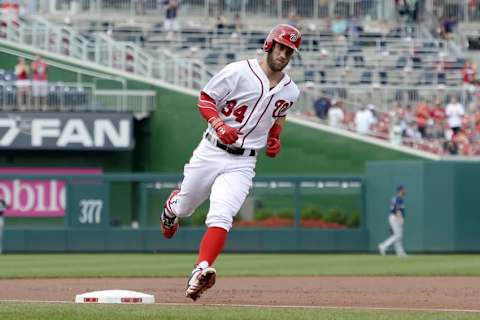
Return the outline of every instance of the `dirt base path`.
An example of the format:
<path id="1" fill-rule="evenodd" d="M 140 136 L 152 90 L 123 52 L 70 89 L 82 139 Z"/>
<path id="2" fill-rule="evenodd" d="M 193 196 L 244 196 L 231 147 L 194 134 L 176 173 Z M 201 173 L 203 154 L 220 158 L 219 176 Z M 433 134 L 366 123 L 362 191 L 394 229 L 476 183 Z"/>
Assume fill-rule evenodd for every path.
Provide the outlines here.
<path id="1" fill-rule="evenodd" d="M 480 310 L 480 277 L 267 277 L 218 277 L 216 285 L 202 296 L 196 303 L 203 304 L 287 305 L 310 306 L 369 307 L 403 308 L 464 309 Z M 119 278 L 115 279 L 100 278 L 98 279 L 38 279 L 0 280 L 0 300 L 73 301 L 76 294 L 92 291 L 111 289 L 124 289 L 154 294 L 158 303 L 194 303 L 184 297 L 185 278 Z"/>

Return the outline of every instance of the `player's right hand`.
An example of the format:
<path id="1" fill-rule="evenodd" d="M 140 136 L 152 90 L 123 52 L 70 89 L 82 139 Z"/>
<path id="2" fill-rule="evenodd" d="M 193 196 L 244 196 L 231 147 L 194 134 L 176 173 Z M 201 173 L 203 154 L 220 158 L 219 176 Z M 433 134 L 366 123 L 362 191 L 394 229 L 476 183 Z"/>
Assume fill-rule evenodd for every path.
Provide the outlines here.
<path id="1" fill-rule="evenodd" d="M 229 126 L 225 124 L 221 125 L 216 131 L 218 138 L 225 144 L 231 144 L 235 143 L 238 138 L 238 130 Z"/>
<path id="2" fill-rule="evenodd" d="M 239 133 L 237 129 L 231 127 L 225 124 L 221 119 L 218 118 L 212 121 L 209 121 L 211 124 L 221 142 L 225 144 L 231 144 L 235 143 L 238 138 Z"/>

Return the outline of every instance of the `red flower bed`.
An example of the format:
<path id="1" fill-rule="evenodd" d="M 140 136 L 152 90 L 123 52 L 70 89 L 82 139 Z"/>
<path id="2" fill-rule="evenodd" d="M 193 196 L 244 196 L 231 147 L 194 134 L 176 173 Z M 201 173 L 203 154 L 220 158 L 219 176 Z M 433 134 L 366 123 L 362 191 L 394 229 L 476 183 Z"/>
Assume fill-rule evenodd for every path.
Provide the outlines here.
<path id="1" fill-rule="evenodd" d="M 346 226 L 335 222 L 331 222 L 318 219 L 302 219 L 301 222 L 301 226 L 305 228 L 322 228 L 341 229 L 346 228 Z"/>

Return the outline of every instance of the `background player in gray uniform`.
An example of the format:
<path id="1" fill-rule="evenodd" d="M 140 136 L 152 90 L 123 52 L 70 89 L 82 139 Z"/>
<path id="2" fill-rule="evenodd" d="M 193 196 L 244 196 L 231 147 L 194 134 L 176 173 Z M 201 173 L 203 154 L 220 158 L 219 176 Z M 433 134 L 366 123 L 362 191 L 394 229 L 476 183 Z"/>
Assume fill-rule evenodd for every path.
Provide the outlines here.
<path id="1" fill-rule="evenodd" d="M 397 256 L 408 256 L 404 250 L 402 240 L 403 242 L 403 232 L 405 217 L 405 202 L 404 204 L 405 188 L 401 185 L 397 187 L 397 191 L 396 195 L 392 198 L 390 207 L 389 222 L 392 231 L 392 235 L 383 242 L 378 245 L 378 247 L 380 254 L 385 255 L 389 247 L 394 244 L 395 249 Z"/>
<path id="2" fill-rule="evenodd" d="M 5 222 L 4 221 L 4 216 L 5 210 L 9 207 L 3 198 L 0 198 L 0 254 L 2 253 L 3 247 L 3 235 Z"/>

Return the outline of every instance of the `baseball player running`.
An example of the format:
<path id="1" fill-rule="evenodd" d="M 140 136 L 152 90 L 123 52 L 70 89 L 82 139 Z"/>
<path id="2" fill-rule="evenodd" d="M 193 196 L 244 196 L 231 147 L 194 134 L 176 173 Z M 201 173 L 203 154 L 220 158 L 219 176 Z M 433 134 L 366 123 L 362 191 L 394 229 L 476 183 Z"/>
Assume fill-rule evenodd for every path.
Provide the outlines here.
<path id="1" fill-rule="evenodd" d="M 389 247 L 393 244 L 395 244 L 395 249 L 397 256 L 408 256 L 404 250 L 402 242 L 403 236 L 403 230 L 405 215 L 405 207 L 404 203 L 405 189 L 401 184 L 397 188 L 397 194 L 392 198 L 390 207 L 389 222 L 391 229 L 393 233 L 390 237 L 383 242 L 378 245 L 379 251 L 381 255 L 385 255 Z"/>
<path id="2" fill-rule="evenodd" d="M 234 217 L 240 209 L 252 186 L 258 152 L 266 146 L 266 155 L 274 158 L 281 150 L 280 136 L 288 111 L 297 100 L 300 90 L 283 70 L 289 62 L 293 54 L 298 51 L 301 41 L 301 34 L 295 27 L 281 24 L 274 27 L 265 40 L 263 50 L 267 53 L 262 60 L 252 59 L 235 62 L 226 66 L 208 82 L 200 94 L 197 105 L 201 116 L 208 122 L 208 127 L 188 163 L 184 168 L 184 177 L 179 190 L 174 190 L 166 200 L 160 220 L 160 228 L 165 238 L 172 238 L 179 227 L 179 218 L 191 216 L 198 206 L 209 197 L 210 205 L 205 222 L 207 229 L 201 241 L 197 261 L 187 283 L 186 296 L 195 300 L 204 292 L 215 284 L 216 272 L 212 265 L 224 247 Z"/>

